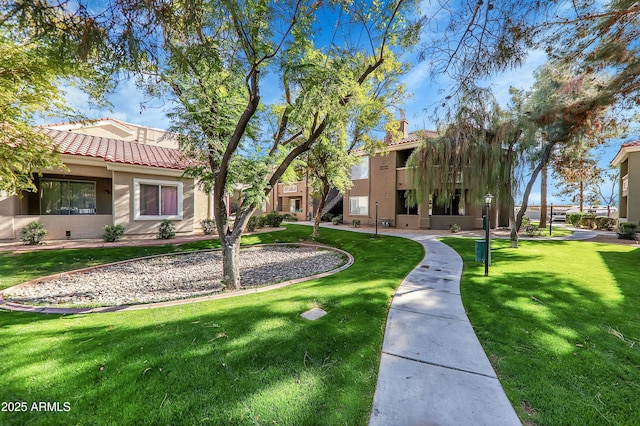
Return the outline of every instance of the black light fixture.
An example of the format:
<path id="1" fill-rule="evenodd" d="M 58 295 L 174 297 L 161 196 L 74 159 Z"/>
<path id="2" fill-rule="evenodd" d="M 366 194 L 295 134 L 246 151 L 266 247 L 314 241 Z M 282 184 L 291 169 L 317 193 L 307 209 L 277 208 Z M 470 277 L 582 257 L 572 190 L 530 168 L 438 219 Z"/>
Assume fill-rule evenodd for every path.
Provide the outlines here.
<path id="1" fill-rule="evenodd" d="M 376 200 L 375 205 L 375 234 L 377 237 L 378 233 L 378 203 Z"/>
<path id="2" fill-rule="evenodd" d="M 490 212 L 491 204 L 493 196 L 489 193 L 485 194 L 486 213 L 485 211 L 486 217 L 486 222 L 485 245 L 485 271 L 484 275 L 488 276 L 490 257 Z"/>

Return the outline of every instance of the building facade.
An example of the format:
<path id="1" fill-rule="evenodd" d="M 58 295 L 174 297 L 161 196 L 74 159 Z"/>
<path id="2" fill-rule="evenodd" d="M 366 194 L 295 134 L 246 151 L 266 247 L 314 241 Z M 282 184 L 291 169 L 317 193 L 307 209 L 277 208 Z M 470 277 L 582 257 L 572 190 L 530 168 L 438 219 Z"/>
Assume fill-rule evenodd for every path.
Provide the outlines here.
<path id="1" fill-rule="evenodd" d="M 373 156 L 362 156 L 362 162 L 351 170 L 352 187 L 345 195 L 343 216 L 346 224 L 359 219 L 361 224 L 374 225 L 378 220 L 378 225 L 407 229 L 430 229 L 445 230 L 456 224 L 467 230 L 483 228 L 484 205 L 469 201 L 465 188 L 461 185 L 447 205 L 441 206 L 430 202 L 431 197 L 423 201 L 417 206 L 411 206 L 406 202 L 407 192 L 413 188 L 407 165 L 409 157 L 419 145 L 421 137 L 434 137 L 435 131 L 420 131 L 408 134 L 408 121 L 402 119 L 399 126 L 404 138 L 396 142 L 387 139 L 387 147 L 385 151 Z M 492 226 L 496 223 L 497 209 L 493 209 Z"/>
<path id="2" fill-rule="evenodd" d="M 640 223 L 640 141 L 623 144 L 617 154 L 611 162 L 611 166 L 619 168 L 620 174 L 618 197 L 618 213 L 620 222 L 629 222 Z"/>
<path id="3" fill-rule="evenodd" d="M 193 179 L 182 176 L 187 163 L 177 148 L 176 138 L 157 129 L 146 128 L 111 119 L 91 121 L 85 126 L 74 123 L 66 123 L 40 127 L 55 143 L 66 169 L 43 170 L 42 175 L 35 177 L 36 192 L 24 192 L 18 196 L 0 196 L 0 239 L 14 239 L 19 237 L 20 230 L 33 221 L 43 222 L 48 232 L 47 239 L 80 238 L 98 238 L 102 233 L 105 225 L 123 225 L 126 235 L 157 235 L 159 225 L 165 218 L 174 221 L 177 233 L 186 235 L 201 231 L 199 221 L 212 216 L 211 198 L 199 190 Z"/>

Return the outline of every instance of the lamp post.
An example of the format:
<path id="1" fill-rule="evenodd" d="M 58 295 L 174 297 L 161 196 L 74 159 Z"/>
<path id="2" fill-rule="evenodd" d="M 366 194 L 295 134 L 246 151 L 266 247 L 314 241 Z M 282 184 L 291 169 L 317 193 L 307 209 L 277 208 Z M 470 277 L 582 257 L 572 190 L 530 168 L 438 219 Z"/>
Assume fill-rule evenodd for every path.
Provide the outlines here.
<path id="1" fill-rule="evenodd" d="M 378 233 L 378 203 L 376 200 L 375 205 L 375 234 L 377 237 Z"/>
<path id="2" fill-rule="evenodd" d="M 493 196 L 489 193 L 485 194 L 486 213 L 485 211 L 486 217 L 486 222 L 485 245 L 485 271 L 483 275 L 488 276 L 490 256 L 490 211 L 491 203 Z"/>
<path id="3" fill-rule="evenodd" d="M 549 222 L 549 235 L 551 238 L 552 233 L 552 229 L 553 215 L 553 203 L 551 203 L 550 213 Z"/>

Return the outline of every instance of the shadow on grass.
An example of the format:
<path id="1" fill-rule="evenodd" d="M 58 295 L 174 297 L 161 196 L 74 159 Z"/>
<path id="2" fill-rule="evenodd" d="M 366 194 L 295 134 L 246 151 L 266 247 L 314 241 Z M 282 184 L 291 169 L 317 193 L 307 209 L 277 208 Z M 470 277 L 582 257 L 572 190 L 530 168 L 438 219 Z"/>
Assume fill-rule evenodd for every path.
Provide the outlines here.
<path id="1" fill-rule="evenodd" d="M 497 244 L 489 277 L 484 277 L 484 265 L 472 261 L 473 242 L 455 242 L 450 243 L 465 259 L 462 290 L 464 304 L 478 337 L 497 371 L 504 387 L 523 422 L 531 421 L 535 424 L 561 425 L 573 424 L 578 418 L 581 424 L 635 424 L 640 403 L 635 395 L 640 391 L 640 319 L 637 308 L 640 301 L 637 268 L 640 252 L 607 245 L 582 242 L 541 241 L 521 243 L 521 249 L 511 249 Z"/>
<path id="2" fill-rule="evenodd" d="M 103 314 L 62 316 L 0 312 L 0 376 L 4 385 L 0 388 L 0 401 L 69 402 L 72 410 L 65 412 L 0 413 L 0 424 L 74 424 L 78 423 L 125 424 L 366 424 L 374 392 L 385 322 L 391 295 L 402 279 L 423 256 L 420 245 L 396 238 L 386 237 L 372 241 L 369 236 L 323 229 L 321 242 L 329 242 L 354 254 L 355 266 L 336 275 L 259 295 L 158 309 Z M 311 233 L 311 228 L 291 225 L 291 230 L 258 237 L 259 242 L 297 240 Z M 317 305 L 328 311 L 328 315 L 313 323 L 302 319 L 299 314 Z"/>

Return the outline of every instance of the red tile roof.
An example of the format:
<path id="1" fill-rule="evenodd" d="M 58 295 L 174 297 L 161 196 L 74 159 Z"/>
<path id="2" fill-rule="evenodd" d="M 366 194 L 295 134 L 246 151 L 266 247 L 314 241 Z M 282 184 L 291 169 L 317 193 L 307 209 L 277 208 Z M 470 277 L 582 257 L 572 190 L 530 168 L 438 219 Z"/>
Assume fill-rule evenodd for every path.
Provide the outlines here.
<path id="1" fill-rule="evenodd" d="M 157 146 L 88 135 L 66 131 L 61 131 L 45 128 L 41 130 L 56 143 L 61 154 L 73 155 L 103 159 L 108 162 L 145 166 L 172 169 L 185 169 L 190 163 L 182 154 L 180 150 Z"/>
<path id="2" fill-rule="evenodd" d="M 434 138 L 437 132 L 430 130 L 418 130 L 418 131 L 411 133 L 405 138 L 394 142 L 392 141 L 387 143 L 388 146 L 393 146 L 400 145 L 406 143 L 414 142 L 418 141 L 420 135 L 420 138 L 425 137 Z"/>
<path id="3" fill-rule="evenodd" d="M 635 146 L 640 146 L 640 141 L 634 141 L 636 142 L 631 142 L 625 143 L 620 147 L 623 148 Z"/>

